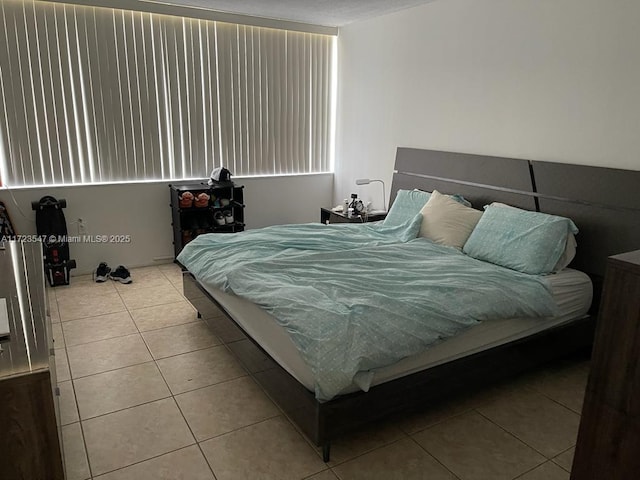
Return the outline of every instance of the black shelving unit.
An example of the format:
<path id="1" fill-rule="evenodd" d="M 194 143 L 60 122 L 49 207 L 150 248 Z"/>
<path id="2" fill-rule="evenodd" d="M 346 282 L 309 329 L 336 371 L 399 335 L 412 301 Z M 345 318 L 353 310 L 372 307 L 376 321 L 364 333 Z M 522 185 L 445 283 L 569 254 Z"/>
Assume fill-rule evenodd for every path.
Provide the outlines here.
<path id="1" fill-rule="evenodd" d="M 243 231 L 245 227 L 244 218 L 244 209 L 243 192 L 244 186 L 236 185 L 232 182 L 217 182 L 209 186 L 206 181 L 198 183 L 182 183 L 169 185 L 171 202 L 174 251 L 176 258 L 184 246 L 199 235 L 205 233 L 233 233 Z M 181 197 L 187 192 L 191 192 L 195 198 L 202 193 L 206 193 L 210 197 L 206 205 L 196 206 L 195 200 L 190 206 L 181 205 Z M 234 220 L 229 222 L 229 212 Z"/>

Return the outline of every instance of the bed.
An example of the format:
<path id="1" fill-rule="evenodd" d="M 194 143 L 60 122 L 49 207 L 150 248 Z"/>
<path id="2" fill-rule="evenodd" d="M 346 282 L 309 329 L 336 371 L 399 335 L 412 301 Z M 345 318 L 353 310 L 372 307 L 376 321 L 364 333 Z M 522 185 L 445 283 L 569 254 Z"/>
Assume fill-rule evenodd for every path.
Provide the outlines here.
<path id="1" fill-rule="evenodd" d="M 266 295 L 261 287 L 266 283 L 263 272 L 254 269 L 250 255 L 241 276 L 225 275 L 216 288 L 204 279 L 216 276 L 216 272 L 204 273 L 193 266 L 184 273 L 184 294 L 215 332 L 241 360 L 251 375 L 316 444 L 323 447 L 323 458 L 328 462 L 331 440 L 369 422 L 395 412 L 415 408 L 514 374 L 590 346 L 592 340 L 599 287 L 607 255 L 635 248 L 640 234 L 635 188 L 640 182 L 639 173 L 609 169 L 403 148 L 398 148 L 391 198 L 399 191 L 414 189 L 459 194 L 476 206 L 499 202 L 532 211 L 539 211 L 572 218 L 580 225 L 578 254 L 572 264 L 584 273 L 569 268 L 553 276 L 554 284 L 549 292 L 561 309 L 552 315 L 538 312 L 545 320 L 527 318 L 525 305 L 516 318 L 489 319 L 477 325 L 467 325 L 443 339 L 431 343 L 431 348 L 410 351 L 367 369 L 368 375 L 335 384 L 332 377 L 326 387 L 318 388 L 315 367 L 312 372 L 284 328 L 253 302 L 226 292 L 225 282 L 236 282 L 231 290 L 240 291 L 244 287 L 248 299 L 254 290 Z M 397 254 L 396 240 L 408 234 L 402 227 L 390 232 L 372 231 L 362 240 L 351 226 L 340 231 L 340 238 L 316 230 L 322 226 L 308 226 L 308 240 L 300 246 L 294 241 L 273 247 L 273 239 L 267 230 L 254 252 L 267 260 L 265 269 L 291 268 L 304 269 L 282 253 L 311 246 L 311 253 L 330 268 L 332 257 L 340 259 L 327 273 L 342 276 L 341 263 L 354 271 L 358 264 L 348 265 L 350 258 L 342 254 L 362 242 L 364 252 L 378 252 L 381 259 Z M 417 241 L 408 241 L 409 246 L 420 256 L 433 248 Z M 592 283 L 595 287 L 595 303 L 590 310 Z M 281 269 L 269 273 L 281 276 Z M 466 260 L 454 256 L 456 262 Z M 310 349 L 317 354 L 317 345 Z"/>

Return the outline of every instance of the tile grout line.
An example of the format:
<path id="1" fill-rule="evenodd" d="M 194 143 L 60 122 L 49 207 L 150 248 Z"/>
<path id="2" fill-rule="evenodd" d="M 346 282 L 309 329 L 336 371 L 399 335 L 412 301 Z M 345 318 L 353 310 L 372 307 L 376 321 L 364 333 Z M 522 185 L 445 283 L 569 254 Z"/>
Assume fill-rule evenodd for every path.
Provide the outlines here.
<path id="1" fill-rule="evenodd" d="M 356 455 L 340 462 L 335 463 L 329 467 L 329 463 L 325 463 L 328 467 L 336 476 L 341 477 L 335 472 L 333 472 L 333 469 L 340 466 L 369 454 L 383 448 L 386 448 L 394 444 L 406 439 L 407 436 L 398 438 L 391 441 L 382 445 L 379 445 L 369 450 L 359 453 Z M 322 456 L 321 452 L 316 452 L 320 457 Z"/>
<path id="2" fill-rule="evenodd" d="M 559 454 L 550 460 L 552 462 L 563 470 L 569 473 L 570 474 L 571 473 L 571 469 L 567 470 L 566 468 L 555 461 L 556 458 L 557 460 L 557 457 L 566 453 L 573 448 L 577 447 L 575 446 L 577 445 L 572 445 L 574 446 L 570 447 Z"/>
<path id="3" fill-rule="evenodd" d="M 126 368 L 127 368 L 152 362 L 153 360 L 152 356 L 149 360 L 134 363 L 129 365 L 125 365 L 117 368 L 112 368 L 108 370 L 100 371 L 92 373 L 85 375 L 83 375 L 73 378 L 73 380 L 78 380 L 101 374 L 112 372 Z M 137 335 L 135 334 L 130 334 L 129 336 Z M 125 338 L 123 337 L 113 337 L 116 338 Z M 87 343 L 82 345 L 88 345 Z M 106 339 L 109 340 L 111 339 Z"/>
<path id="4" fill-rule="evenodd" d="M 183 325 L 187 325 L 193 323 L 197 323 L 201 321 L 200 319 L 198 319 L 174 325 L 168 325 L 160 327 L 140 331 L 141 334 L 158 331 L 159 330 L 165 330 L 163 329 L 178 327 Z M 173 305 L 171 304 L 164 304 L 167 305 Z M 153 307 L 146 307 L 149 308 L 155 308 Z M 135 324 L 135 319 L 133 319 L 133 320 Z M 196 312 L 194 312 L 195 316 Z"/>
<path id="5" fill-rule="evenodd" d="M 541 395 L 562 407 L 567 410 L 581 417 L 582 414 L 581 410 L 580 412 L 576 412 L 575 410 L 559 401 L 553 398 L 546 393 L 535 389 L 536 393 L 540 394 Z M 585 388 L 586 390 L 586 386 L 585 384 Z"/>
<path id="6" fill-rule="evenodd" d="M 307 476 L 303 477 L 299 480 L 308 480 L 315 476 L 325 472 L 327 471 L 331 471 L 331 468 L 329 467 L 325 469 L 315 473 L 311 474 Z M 339 480 L 340 478 L 334 473 L 336 472 L 332 472 Z"/>
<path id="7" fill-rule="evenodd" d="M 230 383 L 231 382 L 236 381 L 242 378 L 248 377 L 248 375 L 244 375 L 242 376 L 236 377 L 212 384 L 199 387 L 196 388 L 191 390 L 187 390 L 187 391 L 174 394 L 172 394 L 175 398 L 175 396 L 179 396 L 187 394 L 208 388 L 221 385 L 226 383 Z"/>
<path id="8" fill-rule="evenodd" d="M 277 415 L 267 418 L 266 418 L 248 425 L 245 425 L 234 430 L 217 435 L 214 436 L 201 441 L 196 440 L 197 445 L 215 478 L 218 478 L 215 474 L 215 470 L 208 457 L 204 453 L 201 444 L 216 438 L 219 438 L 245 429 L 249 427 L 252 427 L 281 416 L 282 415 Z M 185 418 L 185 421 L 189 427 L 191 430 L 191 428 Z M 182 412 L 178 404 L 178 409 Z M 311 475 L 315 475 L 317 472 Z"/>
<path id="9" fill-rule="evenodd" d="M 93 470 L 92 468 L 90 458 L 89 460 L 88 450 L 85 433 L 84 432 L 84 426 L 82 421 L 80 420 L 79 422 L 82 436 L 85 453 L 85 458 L 87 462 L 87 465 L 89 470 L 90 478 L 93 478 Z"/>
<path id="10" fill-rule="evenodd" d="M 335 461 L 328 462 L 333 464 L 328 467 L 331 469 L 337 467 L 361 457 L 381 449 L 386 448 L 402 440 L 406 439 L 409 436 L 405 434 L 405 435 L 399 438 L 394 439 L 359 453 L 352 457 L 344 459 L 345 460 L 335 462 Z M 322 459 L 322 450 L 316 452 Z"/>
<path id="11" fill-rule="evenodd" d="M 409 432 L 405 430 L 401 427 L 399 427 L 405 434 L 409 436 L 413 436 L 418 434 L 426 430 L 436 426 L 444 422 L 457 417 L 473 411 L 477 407 L 471 407 L 467 409 L 459 412 L 454 413 L 450 415 L 435 421 L 428 425 L 413 432 Z"/>
<path id="12" fill-rule="evenodd" d="M 124 309 L 110 312 L 98 315 L 90 315 L 85 317 L 73 318 L 69 320 L 61 320 L 60 323 L 61 325 L 66 323 L 85 320 L 89 319 L 96 318 L 99 316 L 110 315 L 119 313 L 128 312 L 125 307 Z"/>
<path id="13" fill-rule="evenodd" d="M 136 465 L 162 457 L 162 456 L 177 452 L 197 445 L 197 442 L 165 452 L 139 461 L 134 462 L 130 464 L 111 470 L 100 473 L 96 478 L 122 470 L 123 470 Z"/>
<path id="14" fill-rule="evenodd" d="M 200 322 L 202 320 L 197 319 L 182 323 L 173 325 L 168 325 L 161 327 L 140 331 L 135 319 L 131 316 L 131 312 L 127 310 L 123 310 L 123 311 L 100 315 L 93 317 L 85 317 L 80 319 L 72 320 L 60 323 L 62 329 L 64 330 L 63 324 L 75 322 L 83 322 L 87 320 L 126 312 L 131 320 L 135 325 L 138 331 L 137 332 L 142 335 L 146 333 L 162 330 L 169 328 L 173 328 Z M 103 341 L 135 334 L 135 333 L 122 334 L 100 339 L 87 341 L 67 346 L 74 347 Z M 154 308 L 153 306 L 151 307 L 144 307 L 147 308 Z M 167 306 L 172 304 L 163 304 Z M 163 306 L 162 304 L 157 306 Z"/>
<path id="15" fill-rule="evenodd" d="M 141 332 L 140 334 L 148 349 L 152 358 L 157 361 L 158 360 L 163 360 L 195 352 L 197 352 L 209 349 L 216 347 L 219 347 L 223 345 L 219 338 L 209 331 L 215 338 L 219 343 L 214 344 L 203 347 L 199 347 L 188 351 L 174 354 L 157 358 L 154 356 L 143 334 Z M 186 324 L 177 325 L 174 327 L 180 327 L 183 325 L 197 324 L 199 322 L 191 322 Z M 172 328 L 171 326 L 166 328 Z"/>
<path id="16" fill-rule="evenodd" d="M 536 466 L 536 468 L 543 463 L 550 460 L 545 454 L 541 452 L 536 448 L 530 445 L 523 439 L 522 439 L 514 433 L 508 430 L 483 414 L 483 413 L 478 410 L 474 410 L 477 414 L 481 416 L 486 420 L 500 429 L 521 443 L 535 452 L 541 456 L 546 460 Z"/>
<path id="17" fill-rule="evenodd" d="M 535 451 L 549 460 L 551 460 L 576 445 L 574 444 L 566 449 L 550 458 L 546 455 L 527 443 L 526 441 L 495 422 L 490 418 L 485 415 L 479 410 L 483 405 L 475 406 L 473 410 L 474 410 L 483 417 L 519 440 L 527 446 Z M 568 413 L 576 414 L 580 420 L 581 414 L 576 413 L 575 411 L 563 404 L 555 400 L 542 392 L 537 390 L 536 388 L 525 384 L 521 389 L 527 390 L 531 393 L 539 395 L 549 400 L 560 407 Z"/>
<path id="18" fill-rule="evenodd" d="M 72 345 L 68 345 L 68 347 L 74 348 L 75 347 L 83 346 L 92 344 L 104 341 L 109 340 L 135 335 L 137 333 L 133 332 L 135 333 L 130 333 L 119 335 L 117 335 L 110 337 L 97 340 L 93 340 L 85 342 Z M 121 312 L 116 312 L 119 313 L 123 313 Z"/>
<path id="19" fill-rule="evenodd" d="M 438 458 L 417 441 L 412 435 L 408 435 L 408 436 L 417 446 L 431 457 L 457 480 L 460 480 L 460 477 L 457 475 L 451 470 Z"/>
<path id="20" fill-rule="evenodd" d="M 134 405 L 103 413 L 89 417 L 83 418 L 79 421 L 88 422 L 103 417 L 128 410 L 146 405 L 173 397 L 170 393 L 169 395 L 147 401 Z"/>
<path id="21" fill-rule="evenodd" d="M 549 459 L 547 459 L 547 460 L 539 465 L 535 466 L 528 470 L 512 478 L 512 480 L 516 480 L 521 479 L 526 475 L 540 467 L 548 463 L 553 463 L 554 465 L 556 464 Z M 560 468 L 562 467 L 557 466 Z"/>
<path id="22" fill-rule="evenodd" d="M 217 476 L 216 476 L 212 465 L 208 458 L 204 453 L 204 452 L 200 443 L 196 441 L 196 445 L 207 465 L 212 474 L 214 479 L 217 479 Z"/>

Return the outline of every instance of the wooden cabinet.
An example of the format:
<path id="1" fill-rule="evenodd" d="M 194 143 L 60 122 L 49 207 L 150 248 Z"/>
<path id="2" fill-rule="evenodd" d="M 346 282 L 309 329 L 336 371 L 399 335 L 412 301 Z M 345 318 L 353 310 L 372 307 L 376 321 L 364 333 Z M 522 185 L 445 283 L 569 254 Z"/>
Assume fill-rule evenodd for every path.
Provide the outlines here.
<path id="1" fill-rule="evenodd" d="M 184 246 L 199 235 L 205 233 L 233 233 L 243 231 L 245 227 L 244 218 L 244 211 L 243 186 L 236 185 L 232 182 L 216 182 L 212 185 L 203 182 L 199 183 L 185 183 L 169 185 L 171 202 L 174 251 L 176 258 Z M 187 192 L 193 196 L 194 200 L 190 202 L 184 197 Z M 203 202 L 196 199 L 202 194 L 209 198 Z"/>
<path id="2" fill-rule="evenodd" d="M 640 250 L 610 257 L 608 261 L 589 377 L 571 476 L 571 480 L 600 480 L 604 479 L 633 480 L 640 478 Z"/>
<path id="3" fill-rule="evenodd" d="M 43 270 L 42 247 L 40 243 L 0 242 L 0 300 L 1 314 L 6 314 L 9 320 L 9 337 L 0 343 L 0 455 L 2 459 L 0 467 L 0 478 L 15 480 L 64 480 L 59 416 L 57 414 L 57 388 L 55 374 L 54 353 L 50 319 L 48 314 Z"/>

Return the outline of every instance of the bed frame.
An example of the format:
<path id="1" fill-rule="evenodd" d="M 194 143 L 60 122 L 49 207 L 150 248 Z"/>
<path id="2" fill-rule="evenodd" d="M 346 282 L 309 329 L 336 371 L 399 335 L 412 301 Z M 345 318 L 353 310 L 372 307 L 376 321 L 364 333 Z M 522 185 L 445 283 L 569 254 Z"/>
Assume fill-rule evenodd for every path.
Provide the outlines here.
<path id="1" fill-rule="evenodd" d="M 446 399 L 513 376 L 530 369 L 579 351 L 590 351 L 605 264 L 608 256 L 640 247 L 640 203 L 639 198 L 640 172 L 604 168 L 405 148 L 398 148 L 393 179 L 391 198 L 395 198 L 397 190 L 414 188 L 461 194 L 478 208 L 495 200 L 530 210 L 566 216 L 573 219 L 580 229 L 577 254 L 571 266 L 589 274 L 594 283 L 594 302 L 588 316 L 567 324 L 372 387 L 367 393 L 359 392 L 343 395 L 323 403 L 273 360 L 234 321 L 188 271 L 184 271 L 184 293 L 210 327 L 239 359 L 253 378 L 315 444 L 322 447 L 324 461 L 329 462 L 331 440 L 394 413 L 422 409 Z"/>

